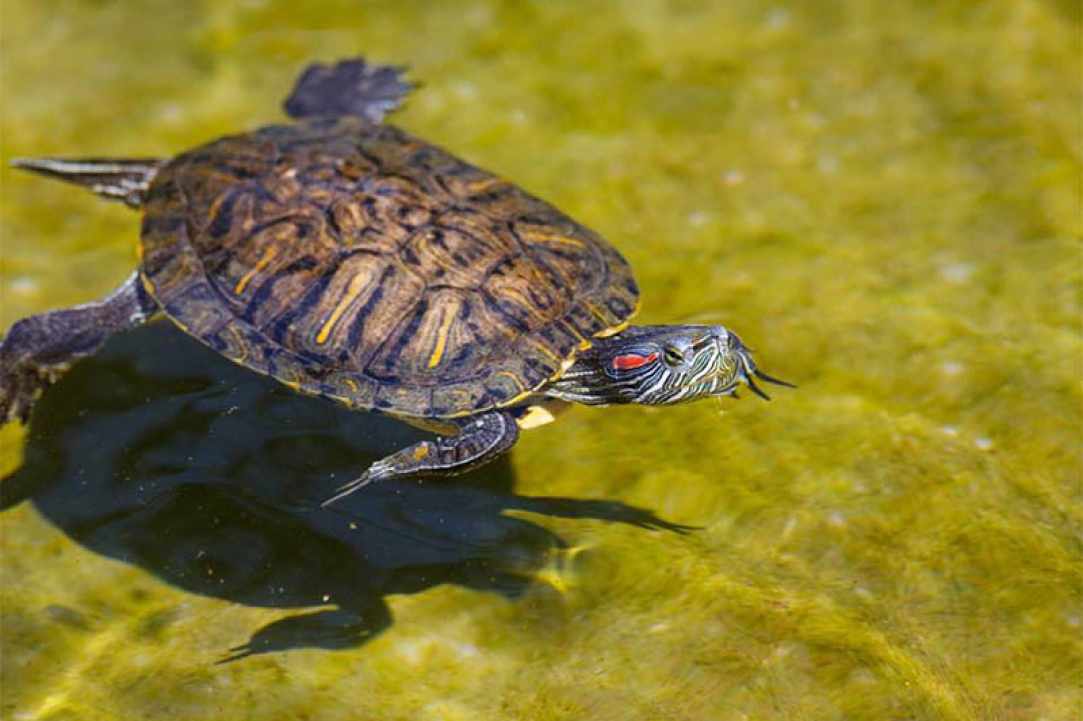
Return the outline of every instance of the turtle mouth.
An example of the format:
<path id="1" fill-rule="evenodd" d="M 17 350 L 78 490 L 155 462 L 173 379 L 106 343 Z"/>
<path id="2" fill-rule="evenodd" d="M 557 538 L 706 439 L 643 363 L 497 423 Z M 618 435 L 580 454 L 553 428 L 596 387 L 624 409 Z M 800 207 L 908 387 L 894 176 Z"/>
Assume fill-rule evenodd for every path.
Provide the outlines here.
<path id="1" fill-rule="evenodd" d="M 771 396 L 755 383 L 754 378 L 772 384 L 792 388 L 797 388 L 795 384 L 771 376 L 758 369 L 751 355 L 751 350 L 742 345 L 735 350 L 740 368 L 738 382 L 743 381 L 752 392 L 766 401 L 771 401 Z"/>

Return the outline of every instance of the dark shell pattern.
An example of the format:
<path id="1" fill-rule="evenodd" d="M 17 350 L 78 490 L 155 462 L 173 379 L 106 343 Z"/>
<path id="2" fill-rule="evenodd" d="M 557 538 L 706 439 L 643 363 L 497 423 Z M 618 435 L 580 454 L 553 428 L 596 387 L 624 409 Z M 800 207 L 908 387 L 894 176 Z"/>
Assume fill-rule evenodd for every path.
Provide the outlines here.
<path id="1" fill-rule="evenodd" d="M 390 125 L 349 117 L 306 120 L 218 140 L 173 159 L 159 172 L 148 192 L 142 233 L 143 283 L 169 316 L 191 334 L 234 361 L 305 392 L 333 398 L 353 407 L 421 418 L 455 417 L 516 403 L 557 376 L 592 337 L 620 329 L 636 310 L 638 291 L 629 265 L 608 243 L 551 206 L 516 187 Z"/>

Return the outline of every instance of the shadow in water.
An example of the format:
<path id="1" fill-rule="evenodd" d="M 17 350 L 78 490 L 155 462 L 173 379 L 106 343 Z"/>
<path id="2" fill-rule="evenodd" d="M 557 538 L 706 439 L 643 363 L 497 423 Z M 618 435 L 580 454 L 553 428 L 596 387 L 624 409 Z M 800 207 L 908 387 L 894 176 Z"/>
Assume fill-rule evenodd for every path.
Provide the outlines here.
<path id="1" fill-rule="evenodd" d="M 503 512 L 516 509 L 554 516 L 605 519 L 649 528 L 685 531 L 645 511 L 616 502 L 515 496 L 513 472 L 506 458 L 464 476 L 442 481 L 373 484 L 324 510 L 317 503 L 376 459 L 426 434 L 388 418 L 346 410 L 330 402 L 296 395 L 276 382 L 237 367 L 163 321 L 113 338 L 98 355 L 80 363 L 39 401 L 31 423 L 23 466 L 0 485 L 3 509 L 27 500 L 74 540 L 103 555 L 138 565 L 164 580 L 189 591 L 254 606 L 323 609 L 292 615 L 261 628 L 223 660 L 299 647 L 342 648 L 357 646 L 391 625 L 385 594 L 408 593 L 447 583 L 516 597 L 563 540 L 543 527 Z"/>

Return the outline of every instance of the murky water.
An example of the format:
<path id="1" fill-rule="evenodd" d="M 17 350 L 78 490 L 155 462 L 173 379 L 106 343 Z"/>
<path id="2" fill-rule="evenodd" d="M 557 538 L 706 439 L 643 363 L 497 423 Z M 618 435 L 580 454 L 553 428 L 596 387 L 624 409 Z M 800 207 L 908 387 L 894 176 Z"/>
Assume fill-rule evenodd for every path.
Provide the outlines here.
<path id="1" fill-rule="evenodd" d="M 755 4 L 750 2 L 195 3 L 84 1 L 4 4 L 2 158 L 20 155 L 167 155 L 227 132 L 279 119 L 278 103 L 305 62 L 359 54 L 410 65 L 423 86 L 393 122 L 519 182 L 612 239 L 638 269 L 645 322 L 723 322 L 739 331 L 768 371 L 801 384 L 768 404 L 755 398 L 666 409 L 575 409 L 525 436 L 508 459 L 453 482 L 374 486 L 330 512 L 312 502 L 415 431 L 303 397 L 227 363 L 163 322 L 118 337 L 47 393 L 30 427 L 0 430 L 3 719 L 1079 719 L 1083 705 L 1083 341 L 1081 12 L 1073 2 Z M 0 170 L 0 322 L 104 295 L 133 268 L 138 216 L 73 189 Z"/>

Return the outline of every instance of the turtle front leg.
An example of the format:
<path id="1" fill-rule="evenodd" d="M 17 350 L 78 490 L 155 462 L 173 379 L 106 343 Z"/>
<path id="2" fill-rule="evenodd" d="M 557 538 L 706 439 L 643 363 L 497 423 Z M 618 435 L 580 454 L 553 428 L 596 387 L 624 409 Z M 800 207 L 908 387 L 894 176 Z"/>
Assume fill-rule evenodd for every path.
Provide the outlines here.
<path id="1" fill-rule="evenodd" d="M 44 388 L 59 379 L 76 361 L 97 351 L 109 337 L 120 331 L 140 325 L 158 309 L 156 302 L 144 291 L 136 271 L 112 294 L 99 301 L 36 315 L 17 321 L 0 341 L 0 424 L 17 419 L 26 422 L 34 403 Z"/>
<path id="2" fill-rule="evenodd" d="M 434 441 L 423 441 L 404 448 L 374 463 L 358 478 L 339 488 L 337 493 L 323 502 L 321 506 L 326 506 L 354 492 L 372 482 L 415 476 L 457 475 L 489 462 L 510 449 L 517 441 L 519 433 L 515 418 L 507 411 L 493 411 L 479 415 L 451 421 L 461 429 L 456 436 L 440 436 Z"/>

